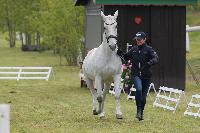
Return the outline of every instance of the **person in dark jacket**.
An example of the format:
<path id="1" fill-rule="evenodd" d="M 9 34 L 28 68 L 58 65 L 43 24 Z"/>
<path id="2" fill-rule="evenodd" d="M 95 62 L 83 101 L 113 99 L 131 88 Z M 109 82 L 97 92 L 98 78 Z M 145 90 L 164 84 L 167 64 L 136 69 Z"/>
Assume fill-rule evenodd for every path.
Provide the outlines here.
<path id="1" fill-rule="evenodd" d="M 136 95 L 135 97 L 137 109 L 136 117 L 140 122 L 140 120 L 144 120 L 143 116 L 143 112 L 145 107 L 146 102 L 146 98 L 148 90 L 150 83 L 150 81 L 152 74 L 150 67 L 158 62 L 158 56 L 155 51 L 151 47 L 147 45 L 146 40 L 147 37 L 145 33 L 143 32 L 139 32 L 135 35 L 134 39 L 136 40 L 137 44 L 138 45 L 134 45 L 127 53 L 123 53 L 122 51 L 118 49 L 117 52 L 118 55 L 126 61 L 129 60 L 131 60 L 132 64 L 131 74 L 134 86 L 136 90 Z"/>

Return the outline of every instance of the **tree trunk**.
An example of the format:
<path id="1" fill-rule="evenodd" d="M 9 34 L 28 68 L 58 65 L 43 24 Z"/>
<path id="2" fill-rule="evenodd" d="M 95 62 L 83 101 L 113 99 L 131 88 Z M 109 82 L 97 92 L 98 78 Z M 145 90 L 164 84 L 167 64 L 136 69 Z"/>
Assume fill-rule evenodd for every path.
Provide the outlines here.
<path id="1" fill-rule="evenodd" d="M 25 36 L 25 45 L 28 45 L 28 33 L 26 31 Z"/>
<path id="2" fill-rule="evenodd" d="M 14 30 L 10 27 L 9 30 L 9 40 L 10 48 L 11 48 L 15 47 L 16 37 L 15 38 L 16 35 Z"/>
<path id="3" fill-rule="evenodd" d="M 32 38 L 31 40 L 31 34 L 28 34 L 28 45 L 29 45 L 33 44 L 31 42 Z"/>
<path id="4" fill-rule="evenodd" d="M 36 45 L 39 46 L 40 46 L 40 33 L 38 32 L 36 32 Z"/>
<path id="5" fill-rule="evenodd" d="M 15 47 L 16 37 L 15 29 L 15 25 L 9 18 L 9 11 L 7 5 L 6 8 L 6 21 L 9 34 L 9 40 L 10 48 L 11 48 Z"/>
<path id="6" fill-rule="evenodd" d="M 25 42 L 26 45 L 31 45 L 31 34 L 30 34 L 26 32 L 25 35 L 26 44 Z"/>
<path id="7" fill-rule="evenodd" d="M 23 34 L 24 33 L 20 32 L 20 36 L 21 44 L 24 45 L 24 39 Z"/>

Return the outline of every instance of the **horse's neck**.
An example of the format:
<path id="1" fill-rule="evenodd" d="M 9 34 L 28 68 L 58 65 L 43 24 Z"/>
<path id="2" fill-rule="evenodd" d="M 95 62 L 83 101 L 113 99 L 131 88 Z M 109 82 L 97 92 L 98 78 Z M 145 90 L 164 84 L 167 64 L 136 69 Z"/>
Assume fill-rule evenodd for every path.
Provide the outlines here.
<path id="1" fill-rule="evenodd" d="M 103 36 L 103 40 L 102 44 L 104 45 L 108 45 L 107 44 L 106 34 L 104 30 Z"/>
<path id="2" fill-rule="evenodd" d="M 113 54 L 113 50 L 112 52 L 110 48 L 109 49 L 109 44 L 107 42 L 106 36 L 104 31 L 103 36 L 103 40 L 101 45 L 100 46 L 103 51 L 104 55 L 108 57 L 111 57 L 109 56 Z"/>

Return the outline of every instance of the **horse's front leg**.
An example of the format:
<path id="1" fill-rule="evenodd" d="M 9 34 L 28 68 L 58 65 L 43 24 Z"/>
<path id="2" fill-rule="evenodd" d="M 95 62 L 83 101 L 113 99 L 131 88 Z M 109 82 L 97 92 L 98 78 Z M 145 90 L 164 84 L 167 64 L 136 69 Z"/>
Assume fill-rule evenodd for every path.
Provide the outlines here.
<path id="1" fill-rule="evenodd" d="M 93 81 L 90 79 L 86 77 L 85 76 L 85 80 L 87 84 L 87 85 L 90 90 L 92 97 L 92 105 L 93 109 L 92 107 L 93 113 L 93 115 L 98 115 L 97 111 L 96 110 L 96 106 L 97 94 L 93 84 Z"/>
<path id="2" fill-rule="evenodd" d="M 118 119 L 122 119 L 122 113 L 120 107 L 120 98 L 121 90 L 120 86 L 121 82 L 121 75 L 119 74 L 117 75 L 115 75 L 114 78 L 114 85 L 115 91 L 116 105 L 116 118 Z"/>
<path id="3" fill-rule="evenodd" d="M 100 118 L 103 118 L 105 115 L 104 109 L 104 105 L 106 97 L 107 92 L 108 93 L 110 85 L 110 83 L 105 83 L 104 85 L 103 96 L 103 100 L 101 105 L 102 111 L 99 115 Z"/>
<path id="4" fill-rule="evenodd" d="M 98 113 L 101 114 L 102 113 L 102 109 L 103 95 L 103 86 L 102 81 L 103 83 L 102 78 L 101 76 L 96 76 L 95 79 L 95 86 L 97 90 L 97 100 L 99 104 L 99 108 Z"/>

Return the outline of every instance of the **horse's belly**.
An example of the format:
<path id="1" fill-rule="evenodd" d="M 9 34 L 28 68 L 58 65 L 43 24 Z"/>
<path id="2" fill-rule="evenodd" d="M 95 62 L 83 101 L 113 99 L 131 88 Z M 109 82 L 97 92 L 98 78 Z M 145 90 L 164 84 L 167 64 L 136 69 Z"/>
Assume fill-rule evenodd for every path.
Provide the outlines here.
<path id="1" fill-rule="evenodd" d="M 121 71 L 120 66 L 114 66 L 114 65 L 111 67 L 104 66 L 104 69 L 102 69 L 102 72 L 105 77 L 109 77 L 111 74 L 113 76 L 117 74 L 121 74 Z"/>
<path id="2" fill-rule="evenodd" d="M 97 54 L 95 54 L 96 50 L 95 48 L 92 52 L 87 55 L 83 63 L 83 69 L 84 75 L 91 79 L 94 79 L 95 77 L 95 76 L 99 75 L 103 77 L 103 79 L 109 79 L 113 77 L 113 76 L 117 74 L 121 74 L 121 66 L 122 64 L 120 59 L 112 58 L 109 63 L 109 61 L 105 61 L 105 57 L 104 56 L 100 56 Z"/>
<path id="3" fill-rule="evenodd" d="M 88 78 L 93 79 L 95 78 L 95 76 L 99 75 L 103 77 L 104 80 L 111 79 L 114 75 L 119 74 L 121 74 L 121 71 L 120 66 L 117 66 L 109 67 L 105 65 L 103 66 L 99 65 L 101 66 L 97 66 L 93 64 L 89 64 L 86 66 L 84 66 L 84 73 Z"/>

